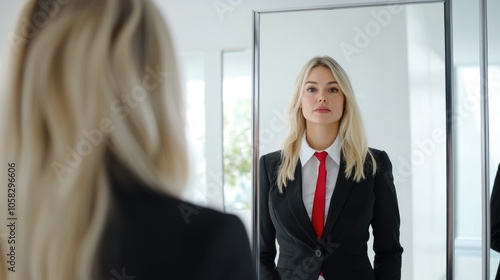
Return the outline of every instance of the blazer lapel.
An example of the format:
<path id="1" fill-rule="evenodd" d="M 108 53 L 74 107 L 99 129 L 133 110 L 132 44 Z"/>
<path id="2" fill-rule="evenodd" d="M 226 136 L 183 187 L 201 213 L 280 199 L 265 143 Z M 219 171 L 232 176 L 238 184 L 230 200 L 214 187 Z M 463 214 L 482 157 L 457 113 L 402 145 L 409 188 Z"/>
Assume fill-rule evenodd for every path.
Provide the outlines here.
<path id="1" fill-rule="evenodd" d="M 289 183 L 285 190 L 285 193 L 288 200 L 290 210 L 296 221 L 311 242 L 310 246 L 314 248 L 316 240 L 317 240 L 316 235 L 314 228 L 305 208 L 302 196 L 302 184 L 301 163 L 299 159 L 295 172 L 295 180 L 287 182 Z"/>
<path id="2" fill-rule="evenodd" d="M 335 186 L 334 192 L 332 196 L 328 213 L 323 233 L 323 237 L 327 234 L 331 233 L 334 227 L 337 220 L 343 209 L 345 203 L 353 187 L 354 181 L 346 178 L 344 172 L 346 168 L 345 161 L 343 160 L 343 156 L 341 156 L 341 162 L 337 179 Z"/>

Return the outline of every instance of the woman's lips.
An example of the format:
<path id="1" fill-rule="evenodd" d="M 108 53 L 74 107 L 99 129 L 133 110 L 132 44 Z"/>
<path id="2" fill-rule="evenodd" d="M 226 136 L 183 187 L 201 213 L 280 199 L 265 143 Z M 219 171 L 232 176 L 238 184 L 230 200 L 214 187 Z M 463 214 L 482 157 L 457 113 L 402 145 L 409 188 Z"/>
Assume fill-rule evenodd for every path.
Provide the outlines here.
<path id="1" fill-rule="evenodd" d="M 326 113 L 330 112 L 330 109 L 329 109 L 325 107 L 320 107 L 316 109 L 315 108 L 315 112 L 322 113 Z"/>

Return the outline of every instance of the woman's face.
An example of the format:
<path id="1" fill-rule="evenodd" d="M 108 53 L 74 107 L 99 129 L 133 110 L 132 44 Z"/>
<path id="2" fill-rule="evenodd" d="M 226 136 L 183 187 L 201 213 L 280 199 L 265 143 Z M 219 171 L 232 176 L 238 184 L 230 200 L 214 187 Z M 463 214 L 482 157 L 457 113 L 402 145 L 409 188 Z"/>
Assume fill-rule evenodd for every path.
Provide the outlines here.
<path id="1" fill-rule="evenodd" d="M 339 126 L 340 120 L 343 114 L 344 106 L 344 95 L 330 69 L 322 66 L 317 66 L 310 71 L 303 89 L 301 104 L 302 112 L 305 119 L 307 127 L 311 125 L 334 125 Z"/>

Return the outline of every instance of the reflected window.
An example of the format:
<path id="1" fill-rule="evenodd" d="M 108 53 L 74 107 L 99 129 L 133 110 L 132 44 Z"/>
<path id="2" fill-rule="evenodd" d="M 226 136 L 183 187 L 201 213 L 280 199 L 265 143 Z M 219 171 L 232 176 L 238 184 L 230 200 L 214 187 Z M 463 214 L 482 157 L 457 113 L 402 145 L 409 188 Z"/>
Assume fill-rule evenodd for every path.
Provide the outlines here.
<path id="1" fill-rule="evenodd" d="M 187 190 L 184 196 L 187 200 L 204 206 L 207 204 L 206 185 L 206 178 L 205 127 L 205 91 L 204 68 L 204 54 L 193 53 L 191 54 L 182 54 L 180 57 L 180 67 L 183 79 L 183 87 L 186 93 L 185 97 L 187 132 L 186 130 L 190 160 L 190 178 Z"/>
<path id="2" fill-rule="evenodd" d="M 224 208 L 226 212 L 238 215 L 249 229 L 251 228 L 251 207 L 252 159 L 251 126 L 251 103 L 252 97 L 251 60 L 252 62 L 251 52 L 249 51 L 235 51 L 223 53 L 223 82 L 222 86 L 223 90 L 223 140 L 224 188 Z"/>

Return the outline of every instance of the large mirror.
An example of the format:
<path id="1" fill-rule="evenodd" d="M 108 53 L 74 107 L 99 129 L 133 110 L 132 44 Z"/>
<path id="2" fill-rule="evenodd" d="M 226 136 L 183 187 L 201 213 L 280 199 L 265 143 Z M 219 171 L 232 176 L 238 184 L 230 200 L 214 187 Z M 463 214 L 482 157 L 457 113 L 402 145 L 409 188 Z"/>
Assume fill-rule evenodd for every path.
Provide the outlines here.
<path id="1" fill-rule="evenodd" d="M 361 112 L 367 134 L 369 146 L 386 151 L 392 163 L 401 220 L 400 241 L 404 249 L 401 279 L 446 279 L 446 168 L 445 31 L 444 6 L 443 1 L 421 3 L 390 5 L 367 5 L 352 7 L 340 7 L 287 11 L 268 11 L 255 13 L 256 29 L 254 92 L 257 101 L 254 127 L 258 133 L 258 139 L 254 139 L 255 161 L 261 156 L 280 149 L 288 129 L 287 110 L 295 81 L 303 65 L 314 56 L 328 55 L 338 61 L 346 71 L 351 81 Z M 368 252 L 373 264 L 372 243 L 368 244 Z"/>

